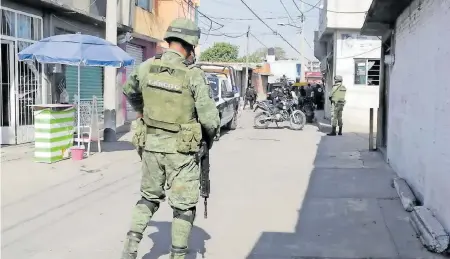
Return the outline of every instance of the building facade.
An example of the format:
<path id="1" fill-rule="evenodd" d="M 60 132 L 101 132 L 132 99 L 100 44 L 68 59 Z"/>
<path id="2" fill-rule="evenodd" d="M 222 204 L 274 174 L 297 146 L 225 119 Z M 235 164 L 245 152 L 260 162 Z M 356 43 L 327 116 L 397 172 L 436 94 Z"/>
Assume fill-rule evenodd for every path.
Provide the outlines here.
<path id="1" fill-rule="evenodd" d="M 450 2 L 446 0 L 384 1 L 374 0 L 370 8 L 362 30 L 363 34 L 380 37 L 383 41 L 382 50 L 382 77 L 380 89 L 380 110 L 378 116 L 377 144 L 384 153 L 388 162 L 398 175 L 406 180 L 424 206 L 430 209 L 449 234 L 450 232 L 450 189 L 447 185 L 450 181 L 450 152 L 448 148 L 450 137 L 448 130 L 450 126 L 450 86 L 448 79 L 450 52 L 450 28 Z"/>
<path id="2" fill-rule="evenodd" d="M 342 75 L 344 84 L 347 88 L 346 107 L 347 112 L 344 112 L 344 121 L 368 121 L 369 108 L 378 108 L 378 96 L 380 80 L 380 67 L 381 45 L 380 39 L 374 36 L 364 36 L 359 33 L 364 21 L 365 13 L 368 9 L 372 0 L 323 0 L 319 16 L 319 29 L 315 33 L 315 41 L 314 52 L 315 56 L 320 62 L 320 69 L 323 75 L 326 88 L 326 98 L 328 98 L 328 92 L 332 89 L 334 75 Z M 326 101 L 325 110 L 326 117 L 330 118 L 330 103 Z"/>
<path id="3" fill-rule="evenodd" d="M 61 92 L 65 89 L 69 96 L 68 102 L 72 102 L 77 89 L 77 71 L 69 66 L 47 65 L 20 62 L 16 59 L 17 53 L 26 47 L 46 37 L 61 34 L 78 32 L 104 38 L 105 26 L 106 0 L 62 0 L 58 1 L 44 0 L 35 1 L 19 0 L 2 0 L 1 5 L 1 15 L 2 23 L 0 36 L 2 57 L 1 86 L 2 105 L 1 118 L 1 144 L 18 144 L 34 141 L 34 121 L 32 108 L 28 105 L 44 103 L 56 103 L 61 102 L 60 97 Z M 103 98 L 103 70 L 99 68 L 85 68 L 81 74 L 81 98 L 92 99 L 93 94 L 97 96 L 101 107 Z M 130 31 L 128 15 L 132 1 L 120 0 L 118 4 L 118 35 Z"/>
<path id="4" fill-rule="evenodd" d="M 46 65 L 18 62 L 15 58 L 22 49 L 46 37 L 62 34 L 73 33 L 87 34 L 105 38 L 105 32 L 106 0 L 2 0 L 1 5 L 1 13 L 2 25 L 1 29 L 2 77 L 1 91 L 2 105 L 0 114 L 1 130 L 0 144 L 18 144 L 34 141 L 34 121 L 33 114 L 30 104 L 51 103 L 73 103 L 76 97 L 78 72 L 74 67 L 57 65 Z M 136 59 L 136 66 L 161 51 L 167 46 L 163 39 L 166 30 L 172 20 L 179 17 L 187 17 L 193 20 L 198 20 L 198 14 L 197 9 L 200 1 L 160 0 L 117 0 L 117 44 Z M 93 96 L 97 97 L 99 113 L 103 113 L 104 75 L 103 67 L 87 67 L 81 69 L 81 100 L 92 100 Z M 121 87 L 134 67 L 128 67 L 118 70 L 116 92 L 117 104 L 116 122 L 118 127 L 126 121 L 134 119 L 135 115 L 122 94 Z"/>
<path id="5" fill-rule="evenodd" d="M 157 53 L 161 53 L 164 49 L 168 47 L 166 42 L 162 39 L 171 21 L 182 16 L 193 20 L 197 20 L 197 9 L 199 5 L 199 1 L 167 0 L 137 0 L 135 5 L 132 9 L 132 22 L 133 31 L 130 36 L 120 45 L 126 52 L 135 58 L 135 66 L 152 57 Z M 136 118 L 136 114 L 123 95 L 119 92 L 122 106 L 118 113 L 119 115 L 117 119 L 118 123 L 134 120 Z M 134 67 L 127 67 L 126 69 L 122 69 L 119 74 L 118 79 L 121 84 L 124 84 Z"/>

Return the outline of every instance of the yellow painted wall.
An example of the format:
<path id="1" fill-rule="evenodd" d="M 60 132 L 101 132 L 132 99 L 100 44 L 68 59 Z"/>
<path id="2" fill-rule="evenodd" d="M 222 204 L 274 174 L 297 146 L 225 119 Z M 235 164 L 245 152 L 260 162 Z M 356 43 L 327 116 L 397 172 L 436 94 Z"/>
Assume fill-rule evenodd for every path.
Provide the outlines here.
<path id="1" fill-rule="evenodd" d="M 186 17 L 195 20 L 195 9 L 193 8 L 189 11 L 187 3 L 183 0 L 154 0 L 154 6 L 151 13 L 146 10 L 136 6 L 134 29 L 135 32 L 155 38 L 160 40 L 163 40 L 164 34 L 172 20 L 181 17 Z M 163 48 L 167 48 L 168 46 L 166 42 L 162 41 L 158 45 Z M 193 0 L 194 5 L 198 6 L 201 0 Z M 199 53 L 198 47 L 195 52 Z"/>
<path id="2" fill-rule="evenodd" d="M 152 13 L 140 7 L 136 6 L 135 13 L 134 25 L 133 27 L 135 32 L 151 37 L 162 40 L 165 30 L 162 25 L 161 19 L 157 16 L 159 12 L 157 4 L 153 8 Z"/>

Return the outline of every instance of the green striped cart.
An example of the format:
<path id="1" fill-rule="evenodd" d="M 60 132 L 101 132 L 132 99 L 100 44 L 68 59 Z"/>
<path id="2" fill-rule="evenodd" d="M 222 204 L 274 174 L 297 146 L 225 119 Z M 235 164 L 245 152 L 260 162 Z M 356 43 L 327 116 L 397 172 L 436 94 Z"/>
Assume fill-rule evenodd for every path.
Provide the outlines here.
<path id="1" fill-rule="evenodd" d="M 46 105 L 33 105 L 34 109 L 35 125 L 35 155 L 34 157 L 36 162 L 47 163 L 53 163 L 68 158 L 69 150 L 73 145 L 74 123 L 74 115 L 75 109 L 73 105 L 63 104 L 48 104 Z"/>

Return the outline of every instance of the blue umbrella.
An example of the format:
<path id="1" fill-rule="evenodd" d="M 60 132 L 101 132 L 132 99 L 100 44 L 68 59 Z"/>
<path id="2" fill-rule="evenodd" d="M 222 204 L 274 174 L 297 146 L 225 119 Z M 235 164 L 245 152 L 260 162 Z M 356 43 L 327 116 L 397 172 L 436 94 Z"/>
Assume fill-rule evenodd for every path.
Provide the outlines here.
<path id="1" fill-rule="evenodd" d="M 126 66 L 134 65 L 134 59 L 119 47 L 103 39 L 94 36 L 79 34 L 67 34 L 54 36 L 46 38 L 26 48 L 17 54 L 19 61 L 37 61 L 41 63 L 61 64 L 78 66 L 78 100 L 80 97 L 80 66 L 89 66 L 112 67 L 120 68 Z M 78 119 L 78 137 L 80 140 L 80 132 L 81 130 L 80 119 Z M 78 109 L 78 118 L 80 118 L 80 109 Z"/>
<path id="2" fill-rule="evenodd" d="M 53 63 L 77 66 L 87 66 L 116 67 L 118 68 L 126 66 L 134 65 L 134 59 L 124 51 L 117 46 L 103 39 L 94 36 L 79 34 L 67 34 L 63 35 L 59 35 L 46 38 L 26 48 L 17 54 L 20 61 L 32 60 L 36 60 L 41 63 Z"/>

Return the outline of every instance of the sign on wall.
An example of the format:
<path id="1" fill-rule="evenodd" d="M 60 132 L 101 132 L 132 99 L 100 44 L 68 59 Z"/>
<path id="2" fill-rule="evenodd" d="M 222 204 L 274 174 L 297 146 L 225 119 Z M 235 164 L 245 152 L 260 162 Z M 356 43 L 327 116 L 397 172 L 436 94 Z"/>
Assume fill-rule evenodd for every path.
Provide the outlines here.
<path id="1" fill-rule="evenodd" d="M 378 37 L 368 36 L 364 36 L 357 33 L 342 33 L 340 39 L 341 57 L 344 57 L 356 55 L 356 56 L 365 54 L 378 49 L 381 45 L 381 41 Z"/>

